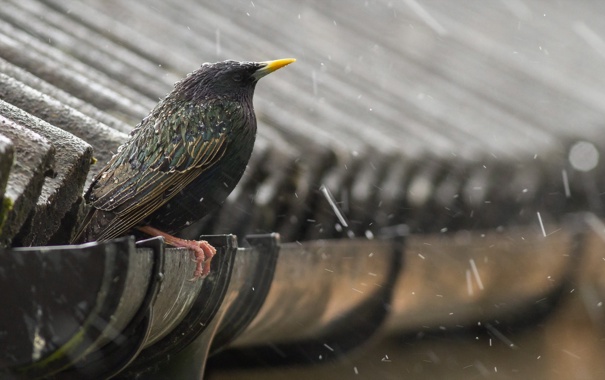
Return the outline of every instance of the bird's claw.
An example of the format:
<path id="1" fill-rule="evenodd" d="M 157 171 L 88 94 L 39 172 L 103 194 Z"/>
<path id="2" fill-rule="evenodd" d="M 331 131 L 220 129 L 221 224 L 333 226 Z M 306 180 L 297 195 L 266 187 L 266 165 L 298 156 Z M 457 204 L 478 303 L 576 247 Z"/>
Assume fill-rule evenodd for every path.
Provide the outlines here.
<path id="1" fill-rule="evenodd" d="M 200 278 L 204 277 L 208 275 L 210 271 L 210 266 L 212 258 L 216 255 L 216 249 L 206 241 L 200 240 L 202 241 L 189 241 L 192 243 L 190 247 L 194 250 L 195 257 L 194 261 L 197 263 L 195 272 L 194 273 L 194 277 L 189 281 L 194 281 Z"/>

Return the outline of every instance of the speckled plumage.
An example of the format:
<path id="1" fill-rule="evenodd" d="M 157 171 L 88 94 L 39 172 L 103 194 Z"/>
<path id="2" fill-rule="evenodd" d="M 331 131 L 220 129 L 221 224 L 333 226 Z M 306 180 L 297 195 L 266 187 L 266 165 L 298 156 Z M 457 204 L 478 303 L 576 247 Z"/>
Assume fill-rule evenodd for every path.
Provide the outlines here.
<path id="1" fill-rule="evenodd" d="M 213 64 L 205 64 L 176 84 L 174 89 L 134 129 L 130 138 L 94 179 L 84 198 L 91 207 L 73 239 L 74 243 L 97 240 L 107 240 L 126 234 L 135 227 L 148 225 L 168 233 L 173 234 L 203 217 L 222 203 L 241 178 L 251 154 L 256 134 L 256 122 L 252 101 L 254 89 L 258 79 L 284 65 L 268 70 L 269 65 L 264 63 L 225 61 Z"/>

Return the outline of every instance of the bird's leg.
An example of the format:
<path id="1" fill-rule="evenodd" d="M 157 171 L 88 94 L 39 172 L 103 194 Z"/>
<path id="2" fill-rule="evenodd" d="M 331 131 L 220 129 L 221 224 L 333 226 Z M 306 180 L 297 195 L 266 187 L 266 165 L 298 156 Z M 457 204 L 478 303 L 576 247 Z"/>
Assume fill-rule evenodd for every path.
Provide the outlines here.
<path id="1" fill-rule="evenodd" d="M 152 236 L 162 236 L 167 244 L 177 247 L 183 247 L 192 249 L 194 251 L 197 265 L 194 274 L 194 279 L 201 277 L 205 277 L 210 271 L 210 266 L 211 260 L 216 253 L 216 249 L 206 241 L 202 240 L 198 241 L 194 240 L 189 240 L 178 238 L 150 226 L 141 226 L 136 227 L 139 231 Z"/>

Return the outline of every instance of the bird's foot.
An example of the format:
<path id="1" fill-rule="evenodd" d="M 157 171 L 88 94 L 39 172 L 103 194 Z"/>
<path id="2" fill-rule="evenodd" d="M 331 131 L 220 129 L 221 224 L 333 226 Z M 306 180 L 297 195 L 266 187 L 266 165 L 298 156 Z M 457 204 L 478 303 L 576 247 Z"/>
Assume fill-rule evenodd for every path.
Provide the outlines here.
<path id="1" fill-rule="evenodd" d="M 140 231 L 153 236 L 161 236 L 165 238 L 165 243 L 177 247 L 182 247 L 192 249 L 195 256 L 195 260 L 197 264 L 194 276 L 190 281 L 194 281 L 209 274 L 211 261 L 216 253 L 216 249 L 206 241 L 202 240 L 198 241 L 194 240 L 189 240 L 178 238 L 159 230 L 149 226 L 136 227 Z"/>
<path id="2" fill-rule="evenodd" d="M 190 280 L 195 280 L 200 277 L 204 277 L 208 275 L 210 271 L 210 266 L 212 258 L 216 255 L 216 249 L 206 241 L 202 240 L 198 241 L 190 240 L 186 240 L 184 241 L 191 244 L 190 248 L 195 252 L 196 269 L 194 273 L 194 277 Z"/>
<path id="3" fill-rule="evenodd" d="M 193 278 L 189 281 L 194 281 L 200 278 L 202 278 L 208 275 L 210 271 L 211 260 L 216 255 L 216 249 L 206 241 L 202 240 L 197 241 L 195 240 L 188 240 L 176 238 L 170 242 L 166 241 L 169 244 L 178 247 L 188 248 L 193 250 L 195 257 L 194 261 L 197 263 Z"/>

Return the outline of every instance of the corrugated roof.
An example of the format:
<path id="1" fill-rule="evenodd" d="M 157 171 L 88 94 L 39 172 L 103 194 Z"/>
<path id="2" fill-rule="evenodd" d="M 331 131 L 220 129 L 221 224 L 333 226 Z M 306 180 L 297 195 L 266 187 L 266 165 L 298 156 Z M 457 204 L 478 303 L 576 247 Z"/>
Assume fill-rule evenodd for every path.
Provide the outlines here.
<path id="1" fill-rule="evenodd" d="M 602 149 L 605 137 L 600 128 L 605 99 L 600 71 L 605 54 L 598 5 L 539 2 L 501 2 L 485 4 L 469 0 L 455 3 L 406 1 L 298 2 L 239 1 L 202 4 L 191 1 L 149 1 L 145 2 L 24 0 L 6 2 L 0 10 L 0 55 L 4 60 L 2 72 L 58 99 L 90 117 L 120 131 L 128 131 L 171 87 L 172 83 L 204 62 L 227 59 L 258 60 L 295 56 L 299 61 L 260 85 L 254 99 L 260 123 L 259 140 L 248 173 L 214 226 L 215 231 L 240 233 L 279 230 L 291 239 L 339 236 L 337 221 L 318 188 L 324 183 L 353 220 L 357 234 L 405 221 L 423 231 L 479 224 L 487 226 L 527 220 L 540 207 L 553 214 L 599 201 L 567 159 L 571 145 L 583 139 Z M 79 135 L 93 145 L 104 160 L 116 147 Z M 118 133 L 106 141 L 126 138 Z M 552 194 L 546 200 L 534 201 L 545 194 Z M 445 217 L 422 217 L 427 212 Z M 595 188 L 602 186 L 592 175 Z"/>

